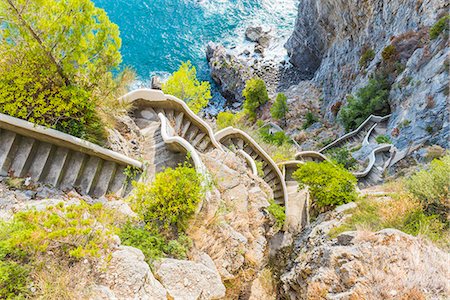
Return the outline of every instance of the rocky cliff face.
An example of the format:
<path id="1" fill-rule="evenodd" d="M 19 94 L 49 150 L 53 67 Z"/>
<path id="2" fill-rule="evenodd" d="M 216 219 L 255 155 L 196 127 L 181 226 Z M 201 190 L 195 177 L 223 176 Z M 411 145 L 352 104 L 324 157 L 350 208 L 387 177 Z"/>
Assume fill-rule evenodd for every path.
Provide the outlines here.
<path id="1" fill-rule="evenodd" d="M 342 212 L 355 204 L 351 203 L 338 208 L 334 211 L 322 215 L 298 236 L 292 253 L 291 260 L 281 276 L 281 286 L 280 293 L 287 299 L 293 300 L 306 299 L 436 299 L 445 298 L 450 291 L 447 284 L 449 277 L 446 266 L 444 262 L 449 260 L 449 254 L 425 241 L 394 229 L 385 229 L 375 233 L 362 231 L 346 232 L 334 238 L 330 238 L 328 233 L 342 222 L 343 218 Z"/>
<path id="2" fill-rule="evenodd" d="M 292 63 L 303 72 L 313 74 L 311 80 L 323 93 L 322 111 L 328 120 L 334 120 L 335 116 L 332 108 L 345 103 L 346 95 L 355 92 L 367 83 L 369 75 L 373 73 L 382 60 L 382 50 L 396 39 L 401 45 L 402 64 L 404 69 L 396 78 L 390 94 L 390 104 L 393 114 L 389 126 L 395 145 L 400 149 L 414 148 L 426 142 L 443 146 L 449 148 L 448 81 L 448 65 L 449 47 L 448 42 L 443 36 L 434 40 L 429 39 L 428 30 L 440 17 L 448 11 L 448 2 L 443 0 L 413 1 L 404 0 L 392 1 L 301 0 L 299 4 L 298 19 L 293 33 L 286 45 Z M 362 55 L 368 50 L 373 50 L 374 58 L 363 66 L 359 63 Z M 421 30 L 426 33 L 419 37 Z M 420 40 L 414 40 L 413 36 Z"/>

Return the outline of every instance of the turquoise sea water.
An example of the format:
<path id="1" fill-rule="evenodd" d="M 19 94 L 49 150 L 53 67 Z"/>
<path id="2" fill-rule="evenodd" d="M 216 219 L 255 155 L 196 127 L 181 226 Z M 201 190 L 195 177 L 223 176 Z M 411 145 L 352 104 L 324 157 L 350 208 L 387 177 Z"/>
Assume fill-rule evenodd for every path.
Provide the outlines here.
<path id="1" fill-rule="evenodd" d="M 208 41 L 221 42 L 225 44 L 238 44 L 244 42 L 243 32 L 248 24 L 255 23 L 273 27 L 277 29 L 277 35 L 288 34 L 292 30 L 296 14 L 297 0 L 131 0 L 94 0 L 96 5 L 106 10 L 111 20 L 119 25 L 122 39 L 122 48 L 123 64 L 133 67 L 137 72 L 141 81 L 146 81 L 154 74 L 166 74 L 175 71 L 182 61 L 190 60 L 197 67 L 199 76 L 202 80 L 209 80 L 209 72 L 205 57 L 205 49 Z"/>

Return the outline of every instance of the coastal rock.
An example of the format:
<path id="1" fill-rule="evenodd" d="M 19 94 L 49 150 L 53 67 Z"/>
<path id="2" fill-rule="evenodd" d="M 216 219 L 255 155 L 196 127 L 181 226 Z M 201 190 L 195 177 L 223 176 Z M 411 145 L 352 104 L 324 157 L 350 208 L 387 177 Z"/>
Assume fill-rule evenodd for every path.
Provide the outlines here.
<path id="1" fill-rule="evenodd" d="M 242 92 L 245 87 L 245 84 L 247 80 L 253 77 L 253 71 L 235 56 L 227 52 L 226 48 L 221 45 L 210 42 L 207 47 L 207 57 L 211 70 L 211 76 L 220 88 L 221 94 L 228 100 L 228 106 L 230 106 L 234 103 L 242 104 L 244 99 L 242 95 Z"/>
<path id="2" fill-rule="evenodd" d="M 112 253 L 112 257 L 106 272 L 103 276 L 103 285 L 108 288 L 98 289 L 97 294 L 102 291 L 105 293 L 98 295 L 96 299 L 114 299 L 114 297 L 118 299 L 137 299 L 160 300 L 166 300 L 166 289 L 154 277 L 148 265 L 144 260 L 144 256 L 141 250 L 132 247 L 124 246 L 120 246 L 117 250 Z"/>
<path id="3" fill-rule="evenodd" d="M 156 275 L 166 288 L 170 299 L 179 300 L 191 300 L 202 299 L 206 300 L 213 299 L 218 299 L 225 296 L 225 287 L 221 281 L 220 277 L 216 270 L 208 267 L 203 264 L 190 261 L 177 260 L 173 259 L 164 259 L 157 267 Z"/>
<path id="4" fill-rule="evenodd" d="M 245 36 L 249 41 L 258 43 L 263 48 L 265 48 L 269 46 L 271 39 L 271 37 L 269 33 L 271 31 L 267 30 L 264 30 L 262 26 L 250 26 L 246 29 L 245 34 Z"/>
<path id="5" fill-rule="evenodd" d="M 393 116 L 390 121 L 388 129 L 394 144 L 400 152 L 413 150 L 425 144 L 437 144 L 448 149 L 449 145 L 448 58 L 450 53 L 449 42 L 443 35 L 432 41 L 428 35 L 429 30 L 448 10 L 448 3 L 443 0 L 411 1 L 406 0 L 390 1 L 368 1 L 370 2 L 335 0 L 300 0 L 298 14 L 293 34 L 285 45 L 291 61 L 300 71 L 309 76 L 311 83 L 321 91 L 321 112 L 329 122 L 335 122 L 338 110 L 346 103 L 347 95 L 356 93 L 359 89 L 367 84 L 369 78 L 378 67 L 383 60 L 382 53 L 387 46 L 395 42 L 402 67 L 392 86 L 389 102 Z M 373 59 L 360 63 L 361 57 L 369 50 L 374 52 Z M 298 94 L 305 94 L 306 90 L 298 90 Z"/>

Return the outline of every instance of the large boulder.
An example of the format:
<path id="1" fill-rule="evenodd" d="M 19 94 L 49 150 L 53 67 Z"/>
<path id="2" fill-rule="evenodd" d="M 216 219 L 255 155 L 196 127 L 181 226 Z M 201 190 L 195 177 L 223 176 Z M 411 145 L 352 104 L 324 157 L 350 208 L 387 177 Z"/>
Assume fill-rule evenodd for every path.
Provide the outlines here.
<path id="1" fill-rule="evenodd" d="M 148 265 L 144 260 L 144 256 L 141 250 L 127 246 L 120 246 L 117 250 L 113 252 L 106 271 L 102 277 L 103 285 L 96 289 L 97 295 L 94 299 L 137 299 L 160 300 L 166 300 L 166 289 L 154 277 Z"/>
<path id="2" fill-rule="evenodd" d="M 159 279 L 167 290 L 169 297 L 175 300 L 219 299 L 225 296 L 226 289 L 221 280 L 220 276 L 214 268 L 201 263 L 190 261 L 171 259 L 164 259 L 157 267 L 156 274 Z"/>

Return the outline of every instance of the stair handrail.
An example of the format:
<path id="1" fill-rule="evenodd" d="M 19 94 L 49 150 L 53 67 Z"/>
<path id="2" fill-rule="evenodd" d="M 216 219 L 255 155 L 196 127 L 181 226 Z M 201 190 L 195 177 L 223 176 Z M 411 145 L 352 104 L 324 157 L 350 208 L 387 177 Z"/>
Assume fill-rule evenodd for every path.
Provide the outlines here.
<path id="1" fill-rule="evenodd" d="M 300 160 L 304 157 L 308 157 L 317 158 L 321 161 L 326 161 L 331 162 L 325 155 L 317 151 L 300 151 L 302 152 L 297 152 L 295 155 L 295 160 Z"/>
<path id="2" fill-rule="evenodd" d="M 275 172 L 279 179 L 282 187 L 283 197 L 284 202 L 287 203 L 287 191 L 285 182 L 282 174 L 276 163 L 272 159 L 260 145 L 251 137 L 246 133 L 239 129 L 230 126 L 219 131 L 215 135 L 216 140 L 220 142 L 222 140 L 228 136 L 233 135 L 240 136 L 243 140 L 252 145 L 252 147 L 272 168 Z"/>
<path id="3" fill-rule="evenodd" d="M 119 98 L 120 101 L 124 101 L 130 103 L 134 103 L 140 100 L 144 100 L 148 103 L 158 103 L 162 106 L 168 108 L 172 108 L 176 107 L 181 108 L 182 112 L 189 117 L 190 121 L 193 123 L 207 134 L 215 148 L 223 150 L 221 146 L 217 141 L 211 126 L 193 112 L 184 101 L 181 100 L 174 96 L 165 94 L 160 90 L 151 89 L 145 88 L 140 88 L 132 91 Z"/>
<path id="4" fill-rule="evenodd" d="M 45 142 L 59 146 L 65 147 L 71 150 L 98 157 L 105 160 L 112 161 L 121 165 L 129 165 L 136 168 L 141 169 L 143 168 L 143 163 L 119 153 L 74 136 L 62 132 L 57 130 L 32 123 L 24 120 L 0 113 L 0 128 L 14 132 L 24 136 L 36 139 L 40 141 Z"/>
<path id="5" fill-rule="evenodd" d="M 250 167 L 253 175 L 258 176 L 258 170 L 255 162 L 253 158 L 243 150 L 241 149 L 240 148 L 237 152 L 237 154 L 238 154 L 244 157 L 244 158 Z"/>
<path id="6" fill-rule="evenodd" d="M 372 121 L 378 123 L 379 123 L 386 120 L 386 119 L 390 118 L 391 114 L 388 115 L 384 116 L 382 116 L 370 115 L 365 121 L 358 126 L 358 128 L 346 134 L 327 145 L 318 151 L 319 152 L 323 152 L 335 146 L 345 140 L 358 134 L 367 124 L 368 123 Z"/>
<path id="7" fill-rule="evenodd" d="M 367 176 L 375 165 L 376 159 L 376 154 L 380 152 L 384 152 L 389 151 L 393 148 L 393 145 L 389 144 L 382 144 L 382 145 L 374 149 L 369 155 L 369 163 L 365 170 L 361 172 L 353 172 L 353 175 L 357 178 L 363 178 Z"/>
<path id="8" fill-rule="evenodd" d="M 195 148 L 188 141 L 181 137 L 173 134 L 173 129 L 169 124 L 169 122 L 165 115 L 161 113 L 158 113 L 158 116 L 161 122 L 161 135 L 164 141 L 169 147 L 173 147 L 175 150 L 182 151 L 190 155 L 194 165 L 194 167 L 198 173 L 204 176 L 207 176 L 207 170 Z"/>

